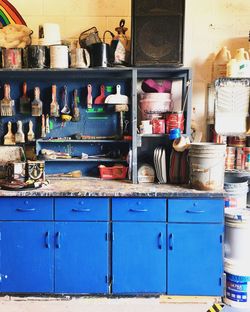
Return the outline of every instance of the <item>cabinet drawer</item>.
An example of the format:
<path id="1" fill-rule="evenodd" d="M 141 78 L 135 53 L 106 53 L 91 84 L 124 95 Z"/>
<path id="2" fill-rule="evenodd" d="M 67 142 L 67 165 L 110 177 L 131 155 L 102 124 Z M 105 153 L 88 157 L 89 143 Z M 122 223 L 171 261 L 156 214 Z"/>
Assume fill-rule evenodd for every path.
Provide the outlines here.
<path id="1" fill-rule="evenodd" d="M 138 198 L 113 198 L 112 201 L 112 220 L 117 221 L 159 221 L 166 222 L 166 199 Z"/>
<path id="2" fill-rule="evenodd" d="M 53 220 L 53 198 L 37 198 L 23 197 L 21 198 L 0 198 L 0 220 Z"/>
<path id="3" fill-rule="evenodd" d="M 109 209 L 109 198 L 55 198 L 55 220 L 75 220 L 82 221 L 80 220 L 92 221 L 97 220 L 104 221 L 108 221 Z"/>
<path id="4" fill-rule="evenodd" d="M 224 218 L 224 199 L 170 199 L 168 202 L 168 222 L 223 222 Z"/>

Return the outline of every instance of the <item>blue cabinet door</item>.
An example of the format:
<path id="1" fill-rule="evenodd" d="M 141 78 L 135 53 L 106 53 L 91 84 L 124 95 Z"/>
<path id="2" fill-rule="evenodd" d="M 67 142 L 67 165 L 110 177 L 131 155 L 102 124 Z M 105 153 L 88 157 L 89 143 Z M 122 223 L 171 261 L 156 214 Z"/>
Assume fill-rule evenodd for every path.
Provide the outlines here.
<path id="1" fill-rule="evenodd" d="M 173 295 L 201 295 L 222 296 L 222 291 L 223 257 L 223 251 L 222 247 L 223 239 L 223 224 L 168 224 L 168 289 L 168 294 Z"/>
<path id="2" fill-rule="evenodd" d="M 151 223 L 129 222 L 113 222 L 113 246 L 112 251 L 113 275 L 112 292 L 115 294 L 166 293 L 166 225 L 163 223 L 149 222 Z"/>
<path id="3" fill-rule="evenodd" d="M 108 272 L 108 243 L 107 239 L 108 227 L 108 222 L 56 222 L 55 229 L 55 293 L 96 293 L 105 294 L 108 290 L 107 278 Z"/>
<path id="4" fill-rule="evenodd" d="M 54 227 L 51 222 L 0 222 L 0 233 L 1 237 L 0 244 L 0 292 L 23 293 L 37 293 L 44 292 L 48 293 L 53 292 L 54 287 L 53 264 L 54 264 L 53 257 L 52 234 L 53 236 Z"/>

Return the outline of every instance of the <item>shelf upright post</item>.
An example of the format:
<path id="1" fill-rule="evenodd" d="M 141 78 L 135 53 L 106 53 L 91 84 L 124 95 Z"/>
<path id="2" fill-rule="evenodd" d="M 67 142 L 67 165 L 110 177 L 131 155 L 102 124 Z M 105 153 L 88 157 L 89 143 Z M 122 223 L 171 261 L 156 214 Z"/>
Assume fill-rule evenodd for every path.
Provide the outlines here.
<path id="1" fill-rule="evenodd" d="M 136 68 L 132 68 L 132 182 L 134 183 L 138 183 L 137 172 L 137 124 L 137 70 Z"/>

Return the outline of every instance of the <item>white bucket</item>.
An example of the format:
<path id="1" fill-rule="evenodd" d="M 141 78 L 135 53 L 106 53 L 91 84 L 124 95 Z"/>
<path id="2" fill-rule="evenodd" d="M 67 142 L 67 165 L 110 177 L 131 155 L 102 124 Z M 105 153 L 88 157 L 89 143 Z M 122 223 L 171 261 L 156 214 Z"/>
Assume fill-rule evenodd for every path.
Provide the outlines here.
<path id="1" fill-rule="evenodd" d="M 226 282 L 225 294 L 223 300 L 227 305 L 238 308 L 250 308 L 250 263 L 247 268 L 228 260 L 225 260 L 225 264 Z"/>
<path id="2" fill-rule="evenodd" d="M 205 190 L 222 190 L 224 183 L 224 166 L 226 146 L 225 144 L 207 143 L 192 143 L 191 148 L 189 152 L 190 174 L 190 182 L 192 187 L 196 189 Z"/>
<path id="3" fill-rule="evenodd" d="M 248 206 L 247 205 L 248 181 L 247 178 L 241 177 L 230 177 L 226 176 L 225 179 L 224 188 L 227 194 L 225 198 L 225 207 L 232 208 L 244 209 Z"/>
<path id="4" fill-rule="evenodd" d="M 250 250 L 249 246 L 250 232 L 250 211 L 247 209 L 236 209 L 227 208 L 225 211 L 225 240 L 224 249 L 226 258 L 234 262 L 240 263 L 244 266 L 249 264 L 249 270 L 250 268 Z"/>

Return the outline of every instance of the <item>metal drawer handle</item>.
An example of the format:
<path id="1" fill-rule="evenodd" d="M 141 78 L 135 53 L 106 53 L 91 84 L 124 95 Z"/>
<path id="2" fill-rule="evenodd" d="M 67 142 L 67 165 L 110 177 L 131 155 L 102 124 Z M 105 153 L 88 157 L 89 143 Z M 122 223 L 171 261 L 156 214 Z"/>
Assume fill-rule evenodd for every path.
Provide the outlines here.
<path id="1" fill-rule="evenodd" d="M 136 209 L 130 208 L 129 211 L 132 212 L 148 212 L 148 210 L 146 209 Z"/>
<path id="2" fill-rule="evenodd" d="M 173 250 L 173 241 L 174 237 L 172 233 L 170 233 L 169 236 L 169 249 L 172 250 Z"/>
<path id="3" fill-rule="evenodd" d="M 201 210 L 195 210 L 197 211 L 193 210 L 186 210 L 186 213 L 196 214 L 205 213 L 205 211 Z"/>
<path id="4" fill-rule="evenodd" d="M 21 212 L 32 212 L 36 210 L 35 208 L 17 208 L 16 211 Z"/>
<path id="5" fill-rule="evenodd" d="M 49 238 L 50 234 L 51 233 L 47 232 L 45 234 L 45 246 L 46 248 L 50 248 Z"/>
<path id="6" fill-rule="evenodd" d="M 60 248 L 61 247 L 60 243 L 60 239 L 61 235 L 60 232 L 57 232 L 56 235 L 56 248 Z"/>
<path id="7" fill-rule="evenodd" d="M 72 208 L 72 211 L 75 212 L 89 212 L 92 210 L 90 209 L 84 209 L 76 208 Z"/>
<path id="8" fill-rule="evenodd" d="M 161 249 L 162 249 L 163 241 L 163 236 L 161 232 L 158 234 L 158 248 Z"/>

